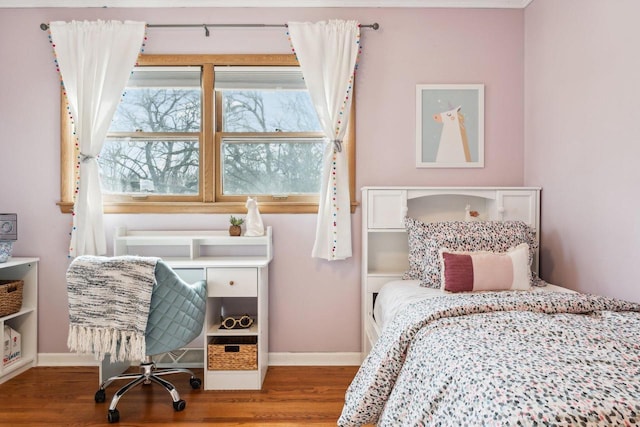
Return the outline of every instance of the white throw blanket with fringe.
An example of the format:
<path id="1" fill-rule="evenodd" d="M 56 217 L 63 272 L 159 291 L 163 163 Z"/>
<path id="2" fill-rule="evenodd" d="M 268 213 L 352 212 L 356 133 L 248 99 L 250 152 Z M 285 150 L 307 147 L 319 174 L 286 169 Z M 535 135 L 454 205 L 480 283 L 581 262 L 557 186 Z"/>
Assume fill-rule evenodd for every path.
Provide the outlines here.
<path id="1" fill-rule="evenodd" d="M 71 351 L 87 354 L 93 353 L 96 359 L 102 361 L 106 354 L 110 354 L 110 361 L 144 360 L 146 347 L 145 335 L 155 277 L 155 267 L 159 258 L 151 257 L 122 256 L 116 257 L 81 256 L 74 259 L 66 272 L 70 320 L 68 346 Z"/>

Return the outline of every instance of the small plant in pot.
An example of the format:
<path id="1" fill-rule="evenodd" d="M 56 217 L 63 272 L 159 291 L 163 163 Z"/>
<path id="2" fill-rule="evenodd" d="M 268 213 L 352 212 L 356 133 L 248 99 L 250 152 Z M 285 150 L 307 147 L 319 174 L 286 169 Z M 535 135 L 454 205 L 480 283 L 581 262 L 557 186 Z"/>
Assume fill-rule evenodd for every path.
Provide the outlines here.
<path id="1" fill-rule="evenodd" d="M 229 235 L 232 236 L 240 236 L 241 234 L 241 226 L 244 222 L 244 219 L 237 217 L 231 216 L 230 219 Z"/>

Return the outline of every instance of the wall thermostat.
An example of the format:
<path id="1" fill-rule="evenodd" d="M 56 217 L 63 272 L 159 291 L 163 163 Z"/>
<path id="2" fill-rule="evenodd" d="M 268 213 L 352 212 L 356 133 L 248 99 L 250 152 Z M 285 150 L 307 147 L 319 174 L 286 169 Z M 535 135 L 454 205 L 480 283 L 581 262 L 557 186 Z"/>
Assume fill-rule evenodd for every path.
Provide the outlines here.
<path id="1" fill-rule="evenodd" d="M 0 241 L 13 240 L 17 240 L 17 214 L 5 213 L 0 213 Z"/>

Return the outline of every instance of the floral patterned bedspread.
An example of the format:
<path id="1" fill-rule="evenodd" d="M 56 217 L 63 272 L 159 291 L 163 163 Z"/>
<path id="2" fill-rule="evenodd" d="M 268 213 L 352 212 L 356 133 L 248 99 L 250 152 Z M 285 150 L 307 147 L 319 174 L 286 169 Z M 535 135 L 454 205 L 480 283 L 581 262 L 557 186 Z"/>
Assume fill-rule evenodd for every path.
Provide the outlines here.
<path id="1" fill-rule="evenodd" d="M 385 426 L 456 426 L 553 425 L 557 426 L 640 425 L 640 305 L 593 295 L 549 292 L 540 293 L 511 291 L 453 295 L 430 299 L 412 304 L 387 327 L 359 370 L 347 391 L 345 403 L 338 426 L 357 426 L 370 423 Z"/>

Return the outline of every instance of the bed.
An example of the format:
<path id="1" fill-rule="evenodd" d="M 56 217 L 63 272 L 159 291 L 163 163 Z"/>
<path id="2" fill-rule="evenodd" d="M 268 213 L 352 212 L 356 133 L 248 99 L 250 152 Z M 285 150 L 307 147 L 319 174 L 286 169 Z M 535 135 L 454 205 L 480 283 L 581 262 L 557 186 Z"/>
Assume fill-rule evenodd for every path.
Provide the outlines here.
<path id="1" fill-rule="evenodd" d="M 640 305 L 600 296 L 582 294 L 541 281 L 538 274 L 539 188 L 488 188 L 370 187 L 363 189 L 363 362 L 347 392 L 339 426 L 374 424 L 385 426 L 416 425 L 458 426 L 463 425 L 632 425 L 640 423 Z"/>

